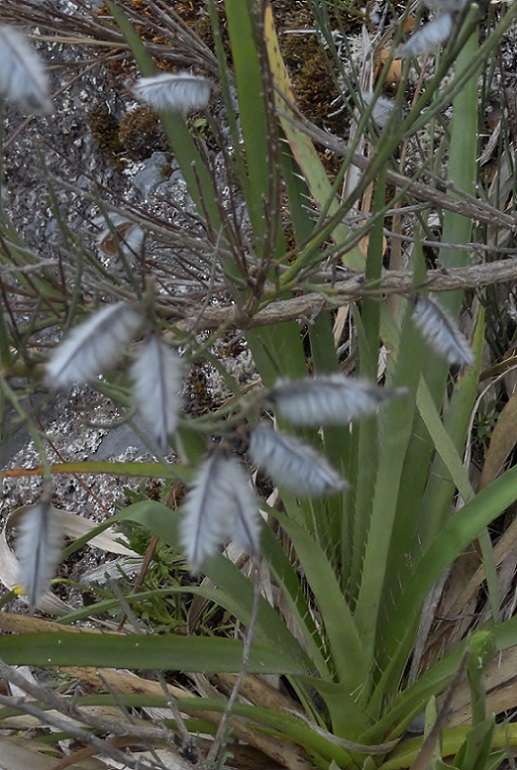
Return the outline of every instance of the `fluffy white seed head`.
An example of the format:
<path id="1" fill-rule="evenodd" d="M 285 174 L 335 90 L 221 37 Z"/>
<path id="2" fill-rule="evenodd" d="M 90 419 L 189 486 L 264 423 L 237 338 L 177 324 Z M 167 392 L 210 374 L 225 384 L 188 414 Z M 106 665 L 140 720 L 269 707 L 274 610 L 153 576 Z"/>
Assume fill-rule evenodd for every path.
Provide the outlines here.
<path id="1" fill-rule="evenodd" d="M 396 395 L 401 395 L 401 391 L 391 391 L 380 387 L 365 379 L 348 377 L 340 374 L 293 380 L 281 380 L 269 391 L 268 398 L 282 415 L 295 424 L 311 426 L 346 424 L 363 416 L 375 413 L 383 400 Z"/>
<path id="2" fill-rule="evenodd" d="M 23 34 L 10 26 L 0 24 L 0 96 L 28 111 L 41 114 L 51 114 L 54 110 L 50 97 L 50 87 L 48 77 L 43 62 Z"/>
<path id="3" fill-rule="evenodd" d="M 168 438 L 176 429 L 181 404 L 182 374 L 181 358 L 154 333 L 142 345 L 131 368 L 131 375 L 134 382 L 134 396 L 139 410 L 151 429 L 153 438 L 163 453 L 168 450 Z"/>
<path id="4" fill-rule="evenodd" d="M 454 20 L 451 13 L 443 13 L 427 23 L 423 27 L 410 37 L 408 41 L 397 50 L 397 58 L 413 57 L 434 52 L 436 48 L 446 42 L 450 37 L 454 27 Z"/>
<path id="5" fill-rule="evenodd" d="M 54 577 L 60 558 L 63 541 L 63 534 L 61 524 L 60 513 L 47 501 L 36 504 L 27 508 L 23 514 L 22 520 L 18 528 L 18 537 L 16 543 L 16 553 L 19 565 L 18 570 L 18 584 L 25 590 L 31 611 L 43 594 L 47 591 L 50 581 Z"/>
<path id="6" fill-rule="evenodd" d="M 472 351 L 467 340 L 451 317 L 435 302 L 427 297 L 419 296 L 414 300 L 413 318 L 422 335 L 432 349 L 446 359 L 449 364 L 472 366 L 474 360 Z"/>
<path id="7" fill-rule="evenodd" d="M 248 453 L 255 464 L 263 469 L 275 483 L 300 496 L 315 496 L 345 491 L 348 486 L 347 482 L 339 475 L 326 459 L 312 448 L 296 438 L 277 432 L 269 428 L 259 425 L 251 431 Z"/>
<path id="8" fill-rule="evenodd" d="M 119 302 L 96 311 L 85 321 L 74 328 L 54 350 L 46 365 L 47 381 L 50 386 L 57 388 L 64 388 L 76 383 L 86 383 L 98 376 L 104 369 L 115 366 L 126 351 L 128 345 L 142 325 L 142 319 L 136 306 L 123 302 Z"/>
<path id="9" fill-rule="evenodd" d="M 388 98 L 381 95 L 377 95 L 372 109 L 372 117 L 375 123 L 381 128 L 385 126 L 390 118 L 396 106 L 394 100 Z M 374 97 L 374 92 L 365 92 L 361 94 L 366 106 L 370 106 Z"/>
<path id="10" fill-rule="evenodd" d="M 254 556 L 258 553 L 260 533 L 260 519 L 256 499 L 246 473 L 237 459 L 223 450 L 217 449 L 202 465 L 196 477 L 192 488 L 185 500 L 181 528 L 181 542 L 192 572 L 196 574 L 200 572 L 205 561 L 230 540 L 234 540 Z"/>
<path id="11" fill-rule="evenodd" d="M 210 81 L 201 76 L 194 75 L 188 72 L 181 72 L 177 73 L 165 73 L 150 77 L 140 78 L 132 87 L 132 91 L 135 98 L 157 110 L 166 110 L 186 113 L 193 110 L 206 108 L 210 99 L 211 87 Z"/>

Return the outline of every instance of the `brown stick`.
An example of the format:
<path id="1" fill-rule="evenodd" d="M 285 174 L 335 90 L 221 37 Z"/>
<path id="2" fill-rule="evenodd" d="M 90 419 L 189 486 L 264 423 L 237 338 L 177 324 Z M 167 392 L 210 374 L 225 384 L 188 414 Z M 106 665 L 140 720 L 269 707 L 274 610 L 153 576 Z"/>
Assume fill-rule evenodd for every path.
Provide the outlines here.
<path id="1" fill-rule="evenodd" d="M 212 306 L 205 307 L 202 317 L 184 317 L 178 321 L 178 327 L 189 331 L 195 324 L 197 328 L 215 329 L 223 325 L 227 327 L 248 328 L 269 325 L 295 319 L 314 319 L 321 311 L 358 300 L 365 296 L 377 296 L 381 299 L 390 294 L 409 294 L 415 290 L 412 273 L 405 271 L 391 271 L 385 273 L 377 285 L 366 285 L 363 273 L 355 274 L 343 281 L 321 285 L 321 292 L 312 292 L 285 300 L 274 301 L 248 319 L 236 305 Z M 443 292 L 482 288 L 486 286 L 517 281 L 517 257 L 488 263 L 466 267 L 428 271 L 426 287 L 435 292 Z M 159 308 L 164 316 L 179 317 L 178 309 L 164 304 Z"/>

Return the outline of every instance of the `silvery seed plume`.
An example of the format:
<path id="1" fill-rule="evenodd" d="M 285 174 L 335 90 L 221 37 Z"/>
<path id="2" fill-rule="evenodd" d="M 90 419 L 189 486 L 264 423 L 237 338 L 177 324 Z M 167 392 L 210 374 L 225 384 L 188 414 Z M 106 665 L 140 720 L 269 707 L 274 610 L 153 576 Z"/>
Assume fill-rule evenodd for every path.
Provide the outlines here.
<path id="1" fill-rule="evenodd" d="M 453 16 L 449 13 L 445 13 L 438 16 L 426 24 L 419 30 L 403 45 L 397 50 L 397 58 L 414 57 L 424 54 L 432 53 L 438 46 L 447 41 L 453 30 L 454 25 Z"/>
<path id="2" fill-rule="evenodd" d="M 377 95 L 372 110 L 372 117 L 375 123 L 382 129 L 387 123 L 395 107 L 395 101 L 381 95 Z M 369 107 L 374 97 L 374 92 L 363 92 L 362 94 L 363 102 Z"/>
<path id="3" fill-rule="evenodd" d="M 159 446 L 161 451 L 165 453 L 168 448 L 168 438 L 176 429 L 179 411 L 181 406 L 182 370 L 180 358 L 172 349 L 161 341 L 156 334 L 151 334 L 140 348 L 135 361 L 131 368 L 131 375 L 134 382 L 134 397 L 140 412 L 152 430 L 152 436 Z"/>
<path id="4" fill-rule="evenodd" d="M 178 73 L 164 73 L 156 76 L 141 78 L 132 86 L 132 91 L 135 98 L 157 110 L 167 110 L 185 113 L 193 110 L 206 108 L 210 99 L 211 87 L 210 81 L 203 77 L 194 75 L 188 72 L 180 72 Z"/>
<path id="5" fill-rule="evenodd" d="M 110 258 L 117 256 L 117 246 L 119 246 L 125 256 L 132 259 L 141 252 L 144 239 L 144 231 L 138 224 L 118 214 L 110 214 L 110 221 L 112 229 L 109 228 L 104 217 L 99 217 L 93 222 L 102 226 L 101 231 L 97 237 L 97 243 L 103 256 Z M 115 229 L 115 235 L 111 232 Z"/>
<path id="6" fill-rule="evenodd" d="M 391 391 L 381 387 L 365 379 L 353 378 L 340 374 L 294 380 L 280 380 L 269 392 L 268 399 L 291 422 L 298 425 L 312 426 L 345 424 L 366 415 L 374 414 L 383 400 L 396 395 L 401 395 L 401 391 Z"/>
<path id="7" fill-rule="evenodd" d="M 182 546 L 193 574 L 199 573 L 206 559 L 218 552 L 222 546 L 232 539 L 245 548 L 253 555 L 258 552 L 260 532 L 260 521 L 257 503 L 246 474 L 238 460 L 223 450 L 217 448 L 200 468 L 193 485 L 185 500 L 180 534 Z"/>
<path id="8" fill-rule="evenodd" d="M 418 296 L 414 302 L 413 319 L 425 339 L 433 350 L 445 358 L 449 364 L 465 365 L 469 366 L 473 364 L 473 353 L 465 337 L 455 323 L 439 305 L 428 297 Z"/>
<path id="9" fill-rule="evenodd" d="M 300 496 L 315 496 L 345 491 L 349 487 L 347 483 L 328 462 L 326 458 L 298 439 L 259 425 L 251 431 L 248 452 L 254 463 L 265 471 L 275 483 Z"/>
<path id="10" fill-rule="evenodd" d="M 136 307 L 122 301 L 102 308 L 91 315 L 87 320 L 75 327 L 55 349 L 46 365 L 46 381 L 53 387 L 62 388 L 78 383 L 86 383 L 99 375 L 103 369 L 112 368 L 124 354 L 129 343 L 142 325 L 142 319 Z"/>
<path id="11" fill-rule="evenodd" d="M 50 90 L 49 81 L 42 61 L 23 34 L 10 26 L 0 24 L 0 95 L 10 101 L 33 113 L 50 114 L 55 110 L 49 97 Z"/>
<path id="12" fill-rule="evenodd" d="M 62 550 L 63 536 L 59 512 L 48 502 L 40 502 L 26 509 L 18 529 L 18 537 L 16 543 L 16 553 L 19 564 L 18 584 L 23 588 L 27 596 L 31 612 L 37 602 L 47 590 L 50 582 L 56 572 Z"/>

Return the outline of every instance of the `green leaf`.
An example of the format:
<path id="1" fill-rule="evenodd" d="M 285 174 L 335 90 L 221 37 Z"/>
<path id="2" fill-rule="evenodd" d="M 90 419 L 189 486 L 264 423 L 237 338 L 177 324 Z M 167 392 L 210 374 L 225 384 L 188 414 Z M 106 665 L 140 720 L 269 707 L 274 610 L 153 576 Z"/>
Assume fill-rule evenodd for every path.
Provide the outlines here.
<path id="1" fill-rule="evenodd" d="M 299 632 L 303 638 L 303 646 L 311 660 L 313 666 L 323 680 L 328 680 L 330 676 L 328 665 L 325 655 L 324 644 L 310 609 L 300 578 L 279 541 L 269 526 L 265 526 L 262 533 L 261 544 L 264 559 L 267 561 L 287 603 L 290 616 L 297 622 Z"/>
<path id="2" fill-rule="evenodd" d="M 274 173 L 271 163 L 270 150 L 270 139 L 267 113 L 268 109 L 265 82 L 257 49 L 255 37 L 259 10 L 258 4 L 249 3 L 244 0 L 225 0 L 225 7 L 237 88 L 241 124 L 247 159 L 249 178 L 249 188 L 248 209 L 255 234 L 259 238 L 264 235 L 268 223 L 264 213 L 264 205 L 270 189 L 270 174 Z"/>
<path id="3" fill-rule="evenodd" d="M 386 620 L 388 626 L 385 636 L 386 648 L 384 658 L 387 663 L 383 676 L 378 686 L 378 693 L 384 692 L 397 684 L 412 646 L 415 630 L 424 601 L 435 582 L 480 532 L 517 499 L 517 467 L 514 467 L 486 487 L 480 492 L 449 520 L 409 575 L 399 601 Z"/>
<path id="4" fill-rule="evenodd" d="M 326 554 L 315 539 L 310 536 L 301 526 L 274 510 L 273 514 L 290 537 L 306 578 L 313 592 L 328 640 L 328 653 L 335 666 L 337 679 L 348 692 L 356 694 L 359 702 L 364 694 L 363 690 L 367 675 L 366 667 L 368 662 L 364 654 L 363 644 L 350 609 L 343 595 L 334 570 Z"/>
<path id="5" fill-rule="evenodd" d="M 298 327 L 295 322 L 286 322 L 269 327 L 258 328 L 247 330 L 246 339 L 253 354 L 253 357 L 265 386 L 270 388 L 276 380 L 282 377 L 289 377 L 296 378 L 305 376 L 307 372 L 303 347 Z"/>
<path id="6" fill-rule="evenodd" d="M 237 640 L 212 637 L 158 636 L 122 636 L 111 634 L 53 634 L 24 634 L 0 637 L 0 657 L 9 665 L 66 666 L 93 666 L 138 669 L 178 670 L 185 672 L 238 672 L 242 665 L 243 644 Z M 252 673 L 299 674 L 304 672 L 299 663 L 277 650 L 256 645 L 251 650 L 247 672 Z"/>
<path id="7" fill-rule="evenodd" d="M 472 720 L 473 726 L 483 723 L 486 717 L 485 688 L 482 676 L 483 671 L 488 663 L 494 657 L 496 647 L 494 634 L 489 631 L 478 631 L 470 639 L 467 646 L 467 653 L 466 668 L 471 698 Z"/>
<path id="8" fill-rule="evenodd" d="M 387 386 L 392 388 L 403 387 L 407 388 L 407 395 L 401 398 L 395 398 L 387 402 L 380 411 L 380 442 L 378 471 L 376 479 L 372 510 L 361 574 L 361 581 L 355 614 L 356 624 L 363 644 L 363 654 L 368 658 L 372 672 L 379 661 L 378 656 L 384 657 L 384 648 L 376 648 L 376 639 L 388 608 L 383 603 L 383 596 L 388 596 L 390 601 L 400 592 L 398 583 L 386 585 L 386 577 L 389 573 L 390 551 L 393 530 L 396 524 L 397 502 L 400 491 L 403 466 L 412 432 L 413 415 L 415 407 L 415 395 L 420 377 L 422 354 L 421 344 L 411 319 L 409 307 L 407 308 L 402 327 L 397 356 L 388 371 Z"/>
<path id="9" fill-rule="evenodd" d="M 476 724 L 468 733 L 464 743 L 460 748 L 454 760 L 454 765 L 462 770 L 485 770 L 488 758 L 491 751 L 493 734 L 495 727 L 495 722 L 492 716 Z"/>
<path id="10" fill-rule="evenodd" d="M 195 591 L 222 606 L 247 626 L 249 622 L 253 600 L 253 586 L 250 580 L 228 559 L 220 554 L 207 561 L 205 568 L 206 575 L 219 587 L 215 589 L 203 585 Z M 256 624 L 256 637 L 263 644 L 267 644 L 270 648 L 299 661 L 305 672 L 310 662 L 303 650 L 282 619 L 266 600 L 261 598 Z M 179 511 L 170 509 L 159 502 L 147 500 L 130 506 L 118 514 L 118 518 L 135 521 L 143 524 L 177 550 L 181 550 L 179 539 Z M 265 535 L 270 541 L 274 537 L 268 526 L 264 525 Z M 189 587 L 184 587 L 185 594 L 193 590 Z"/>

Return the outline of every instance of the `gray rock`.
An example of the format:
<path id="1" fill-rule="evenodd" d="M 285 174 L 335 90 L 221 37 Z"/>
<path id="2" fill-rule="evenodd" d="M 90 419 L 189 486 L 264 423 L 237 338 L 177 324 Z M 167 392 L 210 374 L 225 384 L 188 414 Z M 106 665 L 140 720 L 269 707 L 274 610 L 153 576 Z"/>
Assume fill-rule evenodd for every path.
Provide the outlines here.
<path id="1" fill-rule="evenodd" d="M 155 190 L 158 186 L 164 182 L 164 172 L 167 173 L 169 166 L 166 154 L 162 152 L 154 152 L 151 157 L 143 162 L 143 168 L 134 175 L 133 180 L 134 185 L 141 195 L 145 201 Z"/>

